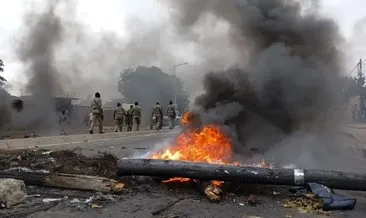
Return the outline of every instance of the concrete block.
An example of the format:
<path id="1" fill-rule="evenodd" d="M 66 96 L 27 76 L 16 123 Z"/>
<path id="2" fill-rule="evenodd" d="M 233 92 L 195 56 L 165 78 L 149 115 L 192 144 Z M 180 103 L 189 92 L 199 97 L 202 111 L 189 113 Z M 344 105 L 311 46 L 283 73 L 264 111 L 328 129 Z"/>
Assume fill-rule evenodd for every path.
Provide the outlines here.
<path id="1" fill-rule="evenodd" d="M 12 207 L 14 205 L 21 203 L 25 200 L 27 194 L 25 184 L 24 182 L 20 180 L 10 179 L 0 179 L 0 203 L 3 207 L 8 208 Z"/>

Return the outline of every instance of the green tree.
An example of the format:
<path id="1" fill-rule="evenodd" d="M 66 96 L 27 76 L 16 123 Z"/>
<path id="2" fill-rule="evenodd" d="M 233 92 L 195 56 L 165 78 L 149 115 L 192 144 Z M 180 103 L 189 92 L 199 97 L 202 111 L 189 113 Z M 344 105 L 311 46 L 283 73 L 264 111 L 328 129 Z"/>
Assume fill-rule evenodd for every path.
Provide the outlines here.
<path id="1" fill-rule="evenodd" d="M 4 77 L 0 75 L 0 85 L 2 85 L 6 82 L 8 81 L 4 78 Z M 4 70 L 4 64 L 2 59 L 0 59 L 0 71 L 3 72 Z"/>
<path id="2" fill-rule="evenodd" d="M 183 91 L 182 83 L 180 79 L 175 76 L 169 75 L 163 72 L 160 68 L 156 67 L 145 67 L 141 66 L 134 69 L 130 68 L 123 71 L 120 75 L 118 84 L 118 88 L 119 92 L 125 96 L 128 100 L 128 102 L 133 103 L 134 101 L 138 101 L 144 112 L 150 114 L 152 107 L 156 102 L 160 102 L 160 103 L 165 109 L 171 99 L 174 103 L 174 97 L 176 92 L 177 108 L 180 112 L 184 110 L 188 107 L 188 97 L 187 93 Z"/>

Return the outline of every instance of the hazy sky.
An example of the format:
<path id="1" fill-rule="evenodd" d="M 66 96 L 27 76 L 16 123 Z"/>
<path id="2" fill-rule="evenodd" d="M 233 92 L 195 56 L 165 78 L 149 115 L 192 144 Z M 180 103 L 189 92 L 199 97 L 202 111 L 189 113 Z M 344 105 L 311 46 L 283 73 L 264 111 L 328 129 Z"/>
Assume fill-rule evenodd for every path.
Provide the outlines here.
<path id="1" fill-rule="evenodd" d="M 135 16 L 147 21 L 152 20 L 160 20 L 160 22 L 169 22 L 167 14 L 162 5 L 159 4 L 159 0 L 106 0 L 100 1 L 94 0 L 78 0 L 77 12 L 77 16 L 80 21 L 84 23 L 97 32 L 106 30 L 115 32 L 122 36 L 129 30 L 124 27 L 124 21 L 129 18 Z M 22 66 L 13 55 L 12 49 L 16 41 L 17 33 L 22 32 L 22 16 L 29 5 L 34 1 L 43 1 L 41 0 L 13 0 L 7 2 L 0 15 L 0 40 L 1 44 L 0 57 L 5 61 L 6 67 L 3 74 L 9 81 L 12 86 L 9 90 L 14 94 L 19 94 L 20 85 L 15 82 L 22 79 Z M 364 10 L 366 4 L 366 0 L 322 0 L 322 6 L 324 14 L 333 17 L 339 24 L 343 34 L 347 37 L 351 37 L 354 24 L 356 21 L 366 17 Z"/>

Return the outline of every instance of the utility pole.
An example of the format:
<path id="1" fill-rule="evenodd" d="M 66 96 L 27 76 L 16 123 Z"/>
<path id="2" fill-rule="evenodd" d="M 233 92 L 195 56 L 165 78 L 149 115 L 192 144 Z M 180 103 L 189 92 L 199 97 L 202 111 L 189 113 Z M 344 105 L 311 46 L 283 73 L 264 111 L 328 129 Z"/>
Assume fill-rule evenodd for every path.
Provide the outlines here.
<path id="1" fill-rule="evenodd" d="M 362 59 L 360 59 L 359 62 L 359 72 L 362 76 L 363 73 L 362 64 Z"/>
<path id="2" fill-rule="evenodd" d="M 360 90 L 363 86 L 364 88 L 365 82 L 365 78 L 363 72 L 363 62 L 361 58 L 358 63 L 357 81 L 358 85 L 357 83 L 357 86 Z"/>
<path id="3" fill-rule="evenodd" d="M 177 84 L 173 84 L 174 92 L 174 102 L 176 109 L 177 107 Z M 186 62 L 183 63 L 174 65 L 173 68 L 173 74 L 176 78 L 177 77 L 176 74 L 176 68 L 181 66 L 189 64 Z"/>

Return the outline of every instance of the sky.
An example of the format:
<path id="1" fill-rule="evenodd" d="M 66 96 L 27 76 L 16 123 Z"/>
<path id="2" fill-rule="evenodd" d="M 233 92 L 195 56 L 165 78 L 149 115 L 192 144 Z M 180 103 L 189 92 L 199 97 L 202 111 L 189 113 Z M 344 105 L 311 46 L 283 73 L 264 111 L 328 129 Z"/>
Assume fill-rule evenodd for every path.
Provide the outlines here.
<path id="1" fill-rule="evenodd" d="M 149 22 L 153 21 L 166 22 L 170 22 L 167 12 L 158 0 L 106 0 L 100 1 L 78 0 L 77 10 L 76 14 L 79 22 L 83 23 L 96 32 L 101 31 L 110 31 L 122 36 L 126 34 L 128 30 L 124 24 L 126 20 L 132 17 L 137 17 L 142 20 Z M 7 2 L 6 7 L 0 15 L 0 58 L 3 59 L 6 66 L 3 75 L 9 82 L 7 88 L 13 95 L 19 95 L 25 81 L 22 75 L 22 65 L 14 55 L 13 49 L 16 45 L 16 41 L 17 33 L 22 32 L 22 21 L 23 15 L 26 9 L 31 6 L 33 1 L 45 1 L 43 0 L 13 0 Z M 356 21 L 366 17 L 364 10 L 366 4 L 366 0 L 321 0 L 322 13 L 326 16 L 329 16 L 335 19 L 339 25 L 342 33 L 346 38 L 350 38 L 353 34 L 353 27 Z M 363 54 L 356 53 L 361 58 L 366 58 L 366 54 L 362 57 Z M 359 58 L 354 57 L 355 61 Z"/>

